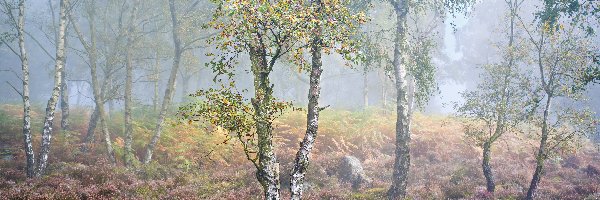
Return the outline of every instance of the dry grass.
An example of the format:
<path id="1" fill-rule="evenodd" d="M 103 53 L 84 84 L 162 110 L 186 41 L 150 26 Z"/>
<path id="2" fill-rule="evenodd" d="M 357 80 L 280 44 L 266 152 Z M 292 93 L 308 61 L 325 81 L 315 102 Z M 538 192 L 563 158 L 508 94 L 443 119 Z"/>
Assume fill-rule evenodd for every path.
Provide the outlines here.
<path id="1" fill-rule="evenodd" d="M 24 155 L 22 151 L 13 152 L 16 156 L 13 161 L 0 161 L 0 192 L 4 194 L 0 199 L 83 199 L 87 198 L 178 199 L 261 199 L 261 189 L 254 177 L 255 169 L 244 157 L 236 143 L 222 144 L 225 133 L 209 133 L 195 125 L 179 124 L 174 120 L 169 121 L 155 154 L 157 162 L 147 166 L 138 165 L 135 169 L 112 167 L 106 163 L 102 143 L 98 140 L 91 154 L 80 154 L 77 145 L 87 129 L 89 111 L 82 109 L 72 113 L 75 119 L 70 137 L 62 133 L 58 127 L 51 154 L 51 168 L 48 176 L 40 180 L 25 180 L 23 172 Z M 371 110 L 356 112 L 328 109 L 321 114 L 319 134 L 312 156 L 307 182 L 310 186 L 305 195 L 306 199 L 382 199 L 391 181 L 391 168 L 393 164 L 395 117 L 380 110 Z M 460 121 L 449 117 L 416 114 L 413 119 L 411 148 L 412 162 L 408 188 L 411 199 L 476 199 L 493 197 L 484 192 L 485 184 L 480 168 L 481 149 L 470 144 L 464 138 Z M 600 175 L 593 172 L 600 167 L 600 153 L 588 142 L 584 142 L 583 147 L 575 154 L 548 161 L 546 174 L 543 179 L 539 194 L 541 199 L 569 199 L 600 198 Z M 534 167 L 533 158 L 536 141 L 514 134 L 507 134 L 494 148 L 492 160 L 498 186 L 494 198 L 513 199 L 522 197 L 526 191 Z M 285 114 L 275 122 L 277 154 L 280 161 L 283 196 L 288 196 L 289 173 L 293 159 L 305 130 L 306 114 L 298 111 Z M 349 185 L 340 184 L 335 175 L 337 163 L 343 155 L 354 155 L 362 161 L 367 174 L 374 180 L 372 186 L 353 191 Z M 0 131 L 3 141 L 18 149 L 22 146 L 19 126 L 20 106 L 4 105 L 0 107 Z M 135 116 L 135 143 L 136 155 L 142 157 L 145 143 L 151 137 L 153 116 L 140 109 Z M 122 116 L 114 113 L 110 128 L 119 157 L 122 145 Z M 34 115 L 34 120 L 41 121 L 39 111 Z"/>

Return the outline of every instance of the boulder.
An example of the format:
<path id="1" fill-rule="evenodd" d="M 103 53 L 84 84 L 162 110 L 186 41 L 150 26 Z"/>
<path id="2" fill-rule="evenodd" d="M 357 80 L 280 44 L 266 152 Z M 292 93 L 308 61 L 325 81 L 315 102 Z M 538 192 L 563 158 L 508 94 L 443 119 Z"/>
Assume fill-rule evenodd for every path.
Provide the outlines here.
<path id="1" fill-rule="evenodd" d="M 350 183 L 353 189 L 357 189 L 362 187 L 372 182 L 370 178 L 365 175 L 362 165 L 359 159 L 353 156 L 344 156 L 341 161 L 338 168 L 338 179 L 343 183 Z"/>

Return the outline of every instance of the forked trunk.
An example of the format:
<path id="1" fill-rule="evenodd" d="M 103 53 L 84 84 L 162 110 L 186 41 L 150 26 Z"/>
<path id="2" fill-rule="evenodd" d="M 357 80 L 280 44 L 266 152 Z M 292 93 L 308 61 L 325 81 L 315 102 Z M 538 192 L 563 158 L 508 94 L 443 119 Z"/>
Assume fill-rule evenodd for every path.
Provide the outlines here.
<path id="1" fill-rule="evenodd" d="M 115 164 L 116 162 L 106 119 L 106 114 L 104 106 L 104 96 L 106 88 L 105 87 L 101 87 L 98 79 L 97 66 L 97 51 L 96 40 L 95 17 L 95 13 L 93 9 L 88 12 L 90 33 L 90 45 L 85 41 L 82 33 L 76 23 L 74 21 L 72 24 L 78 38 L 86 50 L 89 58 L 90 68 L 90 72 L 92 83 L 91 82 L 94 98 L 94 102 L 96 107 L 94 112 L 97 112 L 96 118 L 93 114 L 90 120 L 90 124 L 88 128 L 88 134 L 84 145 L 82 149 L 86 153 L 94 137 L 93 134 L 97 121 L 99 121 L 106 145 L 107 155 L 111 163 Z M 103 86 L 107 84 L 108 80 L 105 78 Z M 92 8 L 94 5 L 94 1 L 92 1 Z"/>
<path id="2" fill-rule="evenodd" d="M 174 0 L 169 0 L 169 8 L 171 17 L 172 27 L 172 38 L 175 46 L 173 64 L 169 78 L 167 87 L 164 95 L 162 104 L 159 115 L 158 117 L 154 134 L 150 142 L 147 147 L 145 157 L 143 161 L 144 164 L 151 162 L 153 154 L 154 149 L 158 142 L 160 138 L 166 114 L 168 107 L 171 102 L 176 86 L 177 73 L 179 68 L 182 53 L 182 49 L 180 37 L 178 32 L 179 30 L 179 26 L 176 14 L 175 4 Z"/>

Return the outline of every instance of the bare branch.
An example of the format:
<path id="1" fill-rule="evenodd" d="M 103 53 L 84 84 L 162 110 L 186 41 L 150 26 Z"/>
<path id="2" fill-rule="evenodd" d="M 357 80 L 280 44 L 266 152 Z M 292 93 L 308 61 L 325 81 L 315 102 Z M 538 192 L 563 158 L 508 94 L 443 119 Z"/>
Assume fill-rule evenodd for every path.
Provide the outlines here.
<path id="1" fill-rule="evenodd" d="M 10 82 L 6 81 L 7 84 L 13 88 L 15 92 L 17 92 L 23 99 L 23 94 L 14 87 Z"/>

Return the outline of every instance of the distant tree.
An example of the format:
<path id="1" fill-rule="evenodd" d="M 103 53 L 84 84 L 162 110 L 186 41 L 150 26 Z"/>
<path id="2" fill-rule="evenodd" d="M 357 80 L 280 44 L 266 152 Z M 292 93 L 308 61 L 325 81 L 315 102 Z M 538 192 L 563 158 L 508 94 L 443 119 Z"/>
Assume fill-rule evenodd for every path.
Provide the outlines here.
<path id="1" fill-rule="evenodd" d="M 177 77 L 184 53 L 192 49 L 198 48 L 207 37 L 196 32 L 205 22 L 203 16 L 204 13 L 200 6 L 208 2 L 202 1 L 180 0 L 182 1 L 169 0 L 168 5 L 169 14 L 168 18 L 171 25 L 171 38 L 173 42 L 173 61 L 163 98 L 153 135 L 146 148 L 146 153 L 142 161 L 144 164 L 151 163 L 155 146 L 157 145 L 161 136 L 164 123 L 169 107 L 175 94 Z"/>
<path id="2" fill-rule="evenodd" d="M 374 35 L 380 35 L 372 31 L 366 31 L 360 35 L 360 46 L 359 48 L 364 57 L 359 64 L 360 68 L 356 70 L 360 71 L 363 77 L 363 107 L 366 108 L 369 106 L 368 73 L 380 67 L 381 61 L 385 59 L 387 55 L 382 46 L 377 43 L 382 42 L 382 37 L 377 37 Z"/>
<path id="3" fill-rule="evenodd" d="M 536 168 L 527 193 L 526 199 L 533 199 L 544 172 L 545 161 L 559 151 L 567 152 L 578 146 L 579 139 L 594 133 L 597 122 L 589 110 L 576 107 L 575 103 L 582 100 L 584 90 L 581 86 L 585 81 L 586 73 L 594 61 L 590 57 L 591 40 L 586 33 L 572 25 L 562 23 L 558 20 L 555 26 L 549 22 L 534 24 L 526 24 L 521 20 L 523 27 L 535 27 L 531 29 L 525 28 L 531 43 L 534 47 L 533 51 L 534 55 L 532 59 L 536 66 L 538 72 L 534 78 L 537 82 L 533 87 L 541 93 L 541 98 L 534 101 L 540 103 L 539 109 L 533 119 L 533 124 L 541 130 L 539 134 L 540 142 L 536 156 Z"/>
<path id="4" fill-rule="evenodd" d="M 96 5 L 93 1 L 88 4 L 83 5 L 86 13 L 87 20 L 89 27 L 89 41 L 86 41 L 84 36 L 77 22 L 73 20 L 73 16 L 69 15 L 72 26 L 88 57 L 88 62 L 90 66 L 91 83 L 94 97 L 95 109 L 90 121 L 90 126 L 88 129 L 88 133 L 81 151 L 86 152 L 93 141 L 93 134 L 96 124 L 96 120 L 100 120 L 101 130 L 104 136 L 107 152 L 107 156 L 112 163 L 117 163 L 114 154 L 106 117 L 107 115 L 104 107 L 107 88 L 105 87 L 109 81 L 110 73 L 105 73 L 104 84 L 100 84 L 98 69 L 99 59 L 99 50 L 97 44 L 97 36 L 98 34 L 96 20 Z"/>
<path id="5" fill-rule="evenodd" d="M 492 167 L 490 163 L 492 147 L 495 142 L 503 135 L 508 132 L 518 131 L 518 125 L 522 124 L 527 121 L 535 108 L 536 103 L 529 100 L 536 98 L 535 93 L 530 92 L 531 83 L 523 74 L 523 70 L 518 66 L 525 61 L 527 54 L 527 47 L 517 34 L 516 20 L 522 0 L 511 0 L 506 2 L 509 10 L 508 19 L 508 33 L 506 33 L 508 42 L 505 47 L 499 47 L 502 55 L 502 61 L 496 64 L 483 65 L 483 74 L 481 74 L 481 81 L 474 90 L 460 93 L 465 102 L 457 107 L 458 112 L 460 116 L 466 117 L 468 121 L 465 125 L 465 135 L 477 145 L 483 148 L 482 165 L 483 173 L 486 179 L 487 191 L 491 193 L 495 192 L 495 182 Z M 496 46 L 502 46 L 505 44 L 499 44 Z"/>
<path id="6" fill-rule="evenodd" d="M 122 27 L 126 29 L 125 33 L 127 40 L 127 47 L 125 51 L 126 78 L 125 85 L 125 92 L 124 99 L 125 103 L 124 110 L 124 123 L 125 129 L 124 133 L 125 139 L 123 160 L 126 167 L 131 166 L 135 158 L 135 157 L 132 145 L 133 141 L 133 121 L 132 117 L 133 97 L 133 69 L 134 71 L 133 61 L 134 57 L 133 52 L 134 48 L 138 42 L 140 37 L 137 31 L 137 18 L 140 1 L 138 0 L 134 0 L 133 4 L 130 12 L 129 21 L 126 27 Z"/>
<path id="7" fill-rule="evenodd" d="M 179 72 L 180 74 L 182 87 L 181 88 L 181 102 L 183 102 L 187 101 L 187 97 L 189 96 L 190 90 L 190 82 L 193 77 L 198 76 L 200 72 L 203 68 L 201 67 L 202 65 L 200 59 L 191 51 L 186 51 L 188 52 L 184 53 L 182 57 L 183 61 L 182 65 L 183 65 Z"/>

